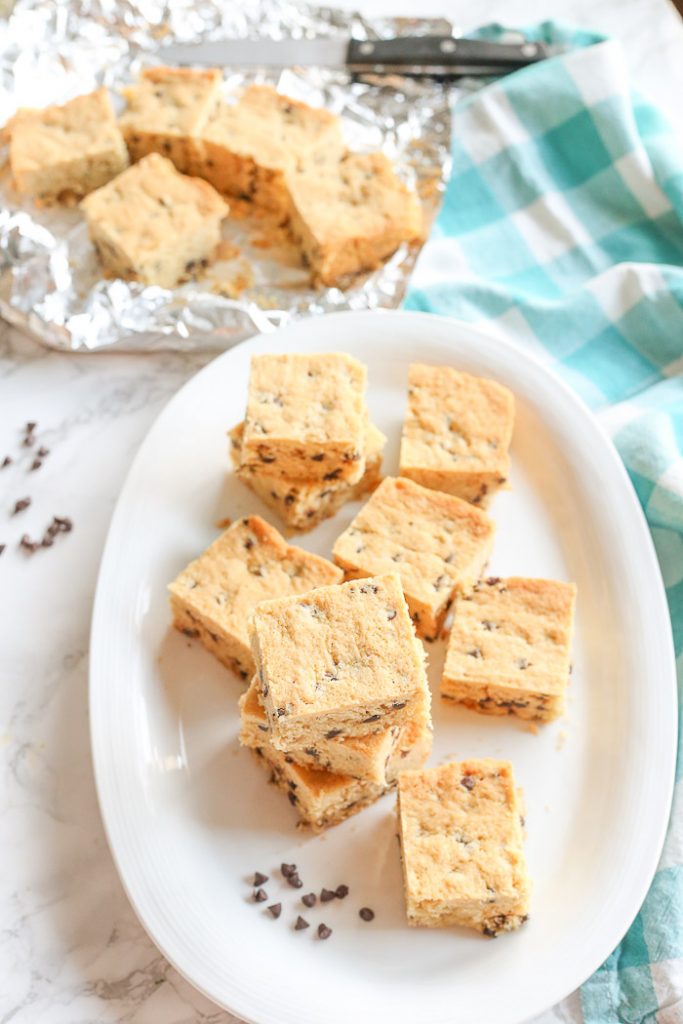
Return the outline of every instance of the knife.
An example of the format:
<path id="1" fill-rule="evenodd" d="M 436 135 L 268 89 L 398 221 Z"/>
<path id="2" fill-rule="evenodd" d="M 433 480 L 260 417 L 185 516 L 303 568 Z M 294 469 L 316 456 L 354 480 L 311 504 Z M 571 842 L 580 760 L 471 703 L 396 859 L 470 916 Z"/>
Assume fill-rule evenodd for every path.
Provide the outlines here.
<path id="1" fill-rule="evenodd" d="M 170 63 L 181 65 L 259 67 L 317 66 L 346 69 L 355 73 L 397 73 L 414 76 L 429 75 L 452 78 L 473 75 L 491 75 L 504 74 L 552 56 L 552 48 L 538 42 L 500 43 L 441 35 L 422 35 L 373 40 L 362 40 L 342 36 L 307 39 L 228 39 L 185 44 L 172 43 L 161 47 L 160 54 Z"/>

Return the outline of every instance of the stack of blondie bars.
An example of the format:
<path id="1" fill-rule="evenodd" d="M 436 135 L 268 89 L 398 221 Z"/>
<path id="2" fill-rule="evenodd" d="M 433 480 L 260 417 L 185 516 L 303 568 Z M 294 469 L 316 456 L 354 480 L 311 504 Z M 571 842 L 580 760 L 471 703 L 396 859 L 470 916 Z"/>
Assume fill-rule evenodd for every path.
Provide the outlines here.
<path id="1" fill-rule="evenodd" d="M 305 530 L 367 490 L 374 492 L 331 548 L 334 564 L 288 545 L 273 528 L 254 515 L 234 525 L 171 585 L 175 623 L 251 682 L 240 700 L 240 742 L 254 751 L 298 813 L 300 822 L 317 831 L 336 824 L 398 785 L 398 817 L 408 922 L 419 926 L 465 925 L 491 936 L 517 928 L 527 917 L 530 887 L 523 854 L 524 824 L 522 800 L 510 763 L 484 758 L 424 768 L 432 744 L 431 710 L 422 639 L 431 642 L 440 637 L 450 608 L 453 613 L 440 689 L 442 697 L 482 713 L 548 722 L 563 713 L 569 676 L 575 585 L 554 580 L 485 576 L 496 528 L 486 509 L 493 495 L 508 482 L 514 396 L 498 383 L 446 367 L 413 364 L 409 369 L 408 404 L 401 440 L 400 475 L 379 481 L 383 437 L 370 423 L 365 402 L 365 368 L 348 355 L 329 353 L 264 355 L 252 359 L 245 420 L 230 432 L 237 475 L 292 527 Z"/>
<path id="2" fill-rule="evenodd" d="M 336 512 L 344 502 L 359 498 L 374 489 L 379 482 L 383 449 L 386 439 L 370 421 L 365 401 L 366 368 L 356 360 L 344 354 L 329 353 L 309 356 L 288 354 L 256 356 L 252 359 L 246 418 L 230 432 L 232 459 L 238 476 L 293 530 L 308 530 Z"/>

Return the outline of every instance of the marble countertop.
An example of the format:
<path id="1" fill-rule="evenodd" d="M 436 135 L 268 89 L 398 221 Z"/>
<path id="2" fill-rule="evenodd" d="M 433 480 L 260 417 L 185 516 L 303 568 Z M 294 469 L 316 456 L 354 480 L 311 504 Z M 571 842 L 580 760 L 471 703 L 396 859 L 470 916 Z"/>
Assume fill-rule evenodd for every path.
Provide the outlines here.
<path id="1" fill-rule="evenodd" d="M 0 1022 L 59 1024 L 124 1021 L 133 1024 L 225 1024 L 235 1020 L 195 991 L 160 955 L 139 924 L 122 889 L 105 839 L 96 799 L 89 746 L 87 689 L 89 623 L 99 561 L 111 513 L 132 457 L 155 416 L 176 390 L 210 358 L 207 354 L 99 355 L 72 356 L 50 352 L 0 322 L 0 464 L 6 453 L 18 458 L 0 472 L 0 544 L 8 545 L 0 558 L 0 757 L 2 764 L 0 807 Z M 636 87 L 651 96 L 673 120 L 681 119 L 683 24 L 667 0 L 568 0 L 540 5 L 533 0 L 481 0 L 476 6 L 460 0 L 432 0 L 420 6 L 420 14 L 447 13 L 464 27 L 492 20 L 523 25 L 547 16 L 601 30 L 622 39 Z M 42 535 L 53 515 L 71 517 L 74 530 L 59 535 L 52 547 L 30 556 L 16 547 L 21 534 Z M 374 0 L 363 8 L 366 14 L 417 13 L 415 0 Z M 548 1024 L 580 1020 L 577 994 L 534 1022 Z M 36 421 L 36 445 L 50 449 L 39 470 L 30 470 L 35 450 L 20 447 L 25 422 Z M 31 507 L 12 517 L 15 501 L 30 495 Z"/>

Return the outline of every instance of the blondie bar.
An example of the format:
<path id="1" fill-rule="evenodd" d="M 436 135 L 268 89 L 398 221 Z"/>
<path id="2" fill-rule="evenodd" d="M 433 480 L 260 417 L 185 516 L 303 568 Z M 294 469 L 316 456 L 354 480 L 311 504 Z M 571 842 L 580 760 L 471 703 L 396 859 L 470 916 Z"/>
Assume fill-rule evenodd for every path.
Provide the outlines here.
<path id="1" fill-rule="evenodd" d="M 488 714 L 514 714 L 522 718 L 548 720 L 558 717 L 563 712 L 570 669 L 570 651 L 576 590 L 575 584 L 539 579 L 507 578 L 489 578 L 457 601 L 441 685 L 441 695 Z"/>
<path id="2" fill-rule="evenodd" d="M 285 755 L 287 762 L 368 781 L 383 786 L 390 785 L 387 773 L 391 765 L 397 764 L 408 755 L 412 741 L 413 731 L 407 726 L 394 725 L 388 729 L 382 729 L 359 736 L 341 736 L 328 739 L 322 737 L 310 746 L 289 748 Z M 241 696 L 239 701 L 241 717 L 240 743 L 248 747 L 270 746 L 270 730 L 267 717 L 259 697 L 259 680 L 255 675 L 247 692 Z M 431 732 L 428 708 L 425 704 L 414 720 L 419 726 L 426 760 L 429 751 L 427 745 Z M 393 755 L 398 747 L 398 756 L 392 760 Z"/>
<path id="3" fill-rule="evenodd" d="M 495 491 L 506 483 L 509 473 L 509 449 L 514 419 L 514 397 L 508 389 L 493 381 L 460 372 L 450 367 L 413 364 L 409 370 L 408 407 L 402 435 L 400 457 L 400 474 L 433 489 L 447 492 L 476 504 L 486 505 Z"/>
<path id="4" fill-rule="evenodd" d="M 367 412 L 365 404 L 366 368 L 347 354 L 335 353 L 305 355 L 288 354 L 253 356 L 251 364 L 247 408 L 242 440 L 241 462 L 243 467 L 256 466 L 268 474 L 286 479 L 357 482 L 365 471 L 364 445 Z"/>
<path id="5" fill-rule="evenodd" d="M 5 130 L 10 140 L 10 164 L 17 191 L 43 199 L 55 199 L 64 193 L 82 196 L 107 183 L 128 166 L 128 155 L 122 135 L 118 128 L 107 90 L 101 88 L 89 94 L 78 96 L 64 105 L 54 105 L 41 109 L 20 109 Z"/>
<path id="6" fill-rule="evenodd" d="M 195 173 L 193 169 L 198 160 L 197 139 L 219 99 L 222 75 L 219 69 L 198 69 L 157 66 L 143 69 L 137 83 L 122 90 L 128 105 L 119 122 L 132 159 L 136 161 L 150 153 L 159 153 L 169 158 L 179 171 Z"/>
<path id="7" fill-rule="evenodd" d="M 310 530 L 323 520 L 332 516 L 348 501 L 357 500 L 369 493 L 380 483 L 382 454 L 387 438 L 372 424 L 366 425 L 364 451 L 365 459 L 365 471 L 359 482 L 350 484 L 346 481 L 311 481 L 293 480 L 267 475 L 257 466 L 241 467 L 241 454 L 243 427 L 243 422 L 230 431 L 232 460 L 237 474 L 263 502 L 276 511 L 287 526 L 300 531 Z"/>
<path id="8" fill-rule="evenodd" d="M 282 595 L 296 594 L 324 584 L 332 584 L 341 579 L 341 571 L 326 560 L 295 547 L 289 546 L 275 529 L 257 515 L 237 520 L 199 557 L 184 570 L 169 587 L 174 626 L 188 636 L 199 638 L 205 647 L 225 665 L 246 679 L 255 671 L 248 640 L 248 617 L 259 602 Z"/>
<path id="9" fill-rule="evenodd" d="M 347 578 L 357 578 L 394 571 L 399 573 L 404 594 L 418 634 L 428 640 L 436 639 L 455 593 L 469 588 L 478 580 L 492 549 L 495 527 L 486 514 L 468 503 L 450 495 L 425 488 L 408 479 L 386 478 L 333 546 L 333 560 L 344 569 Z"/>
<path id="10" fill-rule="evenodd" d="M 271 780 L 287 793 L 290 803 L 295 807 L 302 826 L 309 826 L 315 833 L 339 823 L 375 801 L 397 782 L 400 773 L 408 769 L 421 767 L 429 756 L 431 745 L 431 732 L 422 720 L 405 724 L 401 729 L 400 741 L 394 746 L 387 763 L 385 781 L 381 783 L 295 764 L 291 757 L 266 741 L 261 745 L 253 748 L 254 752 L 271 771 Z"/>
<path id="11" fill-rule="evenodd" d="M 411 721 L 429 701 L 422 646 L 416 638 L 397 573 L 322 588 L 300 596 L 264 602 L 255 609 L 250 628 L 252 651 L 260 679 L 260 697 L 266 711 L 274 745 L 282 750 L 313 745 L 318 739 L 363 734 L 375 726 L 385 729 Z"/>
<path id="12" fill-rule="evenodd" d="M 401 772 L 398 782 L 398 814 L 408 923 L 415 926 L 438 927 L 456 925 L 477 929 L 490 936 L 518 928 L 528 917 L 530 887 L 523 854 L 522 807 L 509 762 L 484 759 L 452 763 L 431 769 Z"/>
<path id="13" fill-rule="evenodd" d="M 201 264 L 207 264 L 219 240 L 221 223 L 229 208 L 211 186 L 202 180 L 181 175 L 169 160 L 154 153 L 145 157 L 106 185 L 87 196 L 81 205 L 86 215 L 90 236 L 105 267 L 112 275 L 170 288 Z"/>
<path id="14" fill-rule="evenodd" d="M 326 285 L 336 285 L 351 275 L 375 269 L 404 243 L 415 244 L 421 240 L 423 229 L 421 206 L 417 198 L 396 175 L 390 161 L 381 153 L 360 154 L 347 152 L 338 160 L 324 165 L 304 164 L 288 177 L 291 205 L 291 230 L 317 280 Z"/>
<path id="15" fill-rule="evenodd" d="M 192 172 L 203 177 L 222 193 L 251 200 L 255 204 L 275 212 L 284 220 L 290 213 L 290 204 L 287 177 L 300 163 L 325 163 L 344 148 L 339 118 L 326 110 L 314 108 L 279 93 L 269 85 L 252 85 L 233 103 L 219 103 L 201 132 L 199 161 L 192 166 Z"/>

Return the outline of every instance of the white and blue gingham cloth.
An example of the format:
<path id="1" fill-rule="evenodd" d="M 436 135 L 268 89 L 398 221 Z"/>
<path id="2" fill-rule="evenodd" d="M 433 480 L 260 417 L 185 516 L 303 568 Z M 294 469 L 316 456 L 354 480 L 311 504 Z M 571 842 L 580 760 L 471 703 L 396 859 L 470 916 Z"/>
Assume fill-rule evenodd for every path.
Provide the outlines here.
<path id="1" fill-rule="evenodd" d="M 497 81 L 457 104 L 454 114 L 453 172 L 441 212 L 416 269 L 405 307 L 455 316 L 512 338 L 552 366 L 582 395 L 608 428 L 628 470 L 648 520 L 659 556 L 672 617 L 681 695 L 683 636 L 683 148 L 656 109 L 632 91 L 619 44 L 547 23 L 524 33 L 529 38 L 560 42 L 574 49 Z M 597 1024 L 683 1024 L 683 763 L 679 731 L 679 756 L 673 812 L 665 849 L 647 899 L 623 941 L 569 1005 L 551 1018 Z M 503 31 L 495 26 L 479 33 L 495 39 Z"/>

